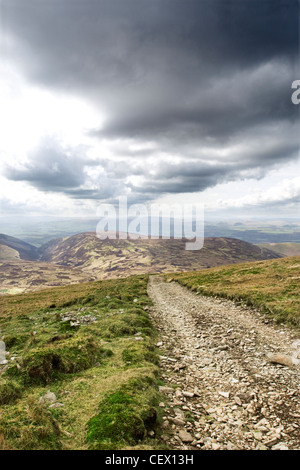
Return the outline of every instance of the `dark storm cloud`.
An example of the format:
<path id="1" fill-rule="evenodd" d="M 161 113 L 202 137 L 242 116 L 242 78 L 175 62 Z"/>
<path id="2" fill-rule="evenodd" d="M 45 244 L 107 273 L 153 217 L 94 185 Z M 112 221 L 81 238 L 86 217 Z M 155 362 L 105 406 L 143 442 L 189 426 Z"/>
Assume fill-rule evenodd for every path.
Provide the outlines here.
<path id="1" fill-rule="evenodd" d="M 274 57 L 283 57 L 297 53 L 298 0 L 184 0 L 84 0 L 40 2 L 35 0 L 2 0 L 2 25 L 6 33 L 19 39 L 8 53 L 25 53 L 24 65 L 32 77 L 44 83 L 56 83 L 64 87 L 72 85 L 80 87 L 105 85 L 142 84 L 149 74 L 150 78 L 173 74 L 173 80 L 195 83 L 196 76 L 209 77 L 211 70 L 219 70 L 222 74 L 227 68 L 246 66 L 267 61 Z"/>
<path id="2" fill-rule="evenodd" d="M 296 158 L 299 144 L 295 136 L 295 123 L 298 118 L 297 108 L 291 104 L 291 83 L 296 77 L 296 61 L 298 53 L 298 22 L 299 6 L 296 0 L 84 0 L 40 2 L 36 0 L 2 0 L 1 14 L 4 39 L 1 50 L 4 57 L 17 63 L 29 81 L 52 89 L 82 96 L 97 106 L 106 116 L 104 127 L 91 133 L 95 138 L 122 142 L 117 153 L 124 156 L 124 162 L 101 162 L 111 180 L 111 189 L 107 183 L 104 193 L 113 196 L 112 187 L 120 191 L 125 188 L 122 182 L 129 175 L 141 175 L 146 179 L 142 188 L 131 182 L 126 186 L 140 195 L 200 191 L 223 181 L 237 180 L 242 171 L 244 176 L 254 170 L 262 177 L 272 166 Z M 80 188 L 84 181 L 83 161 L 73 154 L 71 168 L 65 156 L 41 150 L 40 157 L 21 170 L 11 169 L 7 174 L 8 178 L 24 180 L 41 189 L 62 191 L 75 198 L 101 198 L 101 191 Z M 153 141 L 156 146 L 153 150 L 130 150 L 128 142 L 145 143 Z M 240 150 L 224 157 L 219 153 L 222 146 L 230 148 L 240 144 Z M 173 155 L 183 158 L 179 165 L 169 165 L 164 157 Z M 157 157 L 152 176 L 146 160 Z M 280 132 L 284 133 L 276 144 L 272 146 L 272 140 Z M 278 129 L 271 133 L 270 128 Z"/>
<path id="3" fill-rule="evenodd" d="M 124 137 L 143 139 L 150 139 L 154 136 L 162 145 L 164 140 L 177 144 L 183 140 L 193 141 L 211 137 L 223 141 L 233 134 L 253 125 L 284 119 L 295 121 L 298 117 L 296 107 L 291 105 L 291 98 L 290 85 L 293 79 L 293 68 L 287 60 L 268 62 L 268 63 L 238 71 L 234 71 L 218 77 L 212 76 L 210 82 L 202 84 L 200 78 L 198 86 L 189 91 L 182 83 L 182 91 L 167 106 L 154 108 L 148 107 L 144 113 L 142 109 L 138 112 L 130 110 L 126 113 L 115 116 L 100 132 L 93 131 L 93 135 L 105 136 L 113 138 Z"/>
<path id="4" fill-rule="evenodd" d="M 54 191 L 63 192 L 71 188 L 77 188 L 83 183 L 85 177 L 83 171 L 85 163 L 82 157 L 83 151 L 82 147 L 77 149 L 77 156 L 72 148 L 72 156 L 68 149 L 63 149 L 57 142 L 47 139 L 47 141 L 43 141 L 37 149 L 29 155 L 29 161 L 17 167 L 15 166 L 6 165 L 5 171 L 5 175 L 8 179 L 16 181 L 27 181 L 35 187 L 47 191 Z"/>

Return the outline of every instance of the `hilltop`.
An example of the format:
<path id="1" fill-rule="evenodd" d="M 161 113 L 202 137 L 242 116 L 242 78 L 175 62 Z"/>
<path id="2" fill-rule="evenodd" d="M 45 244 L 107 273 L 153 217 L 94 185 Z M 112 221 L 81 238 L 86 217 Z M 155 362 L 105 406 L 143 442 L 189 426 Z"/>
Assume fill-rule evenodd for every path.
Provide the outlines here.
<path id="1" fill-rule="evenodd" d="M 65 238 L 55 239 L 38 248 L 13 237 L 5 235 L 0 235 L 0 257 L 1 293 L 9 293 L 26 292 L 39 289 L 99 279 L 122 278 L 132 275 L 192 271 L 228 264 L 269 259 L 279 258 L 283 255 L 238 239 L 206 237 L 202 250 L 190 251 L 185 250 L 186 240 L 182 239 L 143 238 L 139 239 L 99 239 L 94 232 L 84 232 Z"/>
<path id="2" fill-rule="evenodd" d="M 122 277 L 132 274 L 138 274 L 201 269 L 224 264 L 265 259 L 280 258 L 279 254 L 237 239 L 229 238 L 205 238 L 204 246 L 201 250 L 191 251 L 185 250 L 185 239 L 155 239 L 145 238 L 134 240 L 130 239 L 126 240 L 112 239 L 101 240 L 92 232 L 78 234 L 61 240 L 54 241 L 41 248 L 41 260 L 51 262 L 62 265 L 75 267 L 101 278 Z"/>

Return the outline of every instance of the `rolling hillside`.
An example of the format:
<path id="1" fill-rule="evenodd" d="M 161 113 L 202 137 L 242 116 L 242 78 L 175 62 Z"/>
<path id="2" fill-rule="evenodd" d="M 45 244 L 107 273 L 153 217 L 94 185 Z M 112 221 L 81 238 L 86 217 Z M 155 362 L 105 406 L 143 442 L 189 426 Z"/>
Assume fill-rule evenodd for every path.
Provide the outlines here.
<path id="1" fill-rule="evenodd" d="M 139 274 L 159 272 L 168 272 L 192 270 L 233 263 L 266 259 L 280 258 L 279 254 L 237 239 L 223 238 L 206 238 L 202 250 L 192 251 L 185 250 L 185 240 L 175 239 L 149 239 L 127 240 L 116 240 L 110 239 L 100 240 L 93 231 L 72 236 L 65 239 L 52 242 L 41 248 L 41 260 L 63 265 L 75 267 L 100 278 L 123 277 L 132 274 Z"/>
<path id="2" fill-rule="evenodd" d="M 34 246 L 14 237 L 9 236 L 4 234 L 0 234 L 0 260 L 14 259 L 31 260 L 31 261 L 39 259 L 39 254 L 38 249 Z"/>
<path id="3" fill-rule="evenodd" d="M 0 450 L 74 450 L 128 448 L 160 448 L 156 439 L 146 434 L 158 425 L 157 416 L 160 397 L 158 386 L 158 357 L 155 347 L 156 334 L 147 312 L 150 301 L 147 295 L 147 276 L 90 283 L 50 289 L 34 293 L 0 297 L 0 315 L 1 337 L 6 343 L 6 360 L 0 364 Z"/>
<path id="4" fill-rule="evenodd" d="M 237 239 L 227 238 L 206 238 L 202 250 L 192 251 L 185 250 L 185 240 L 173 239 L 160 239 L 116 240 L 110 239 L 100 240 L 94 232 L 88 232 L 61 239 L 54 239 L 39 248 L 9 236 L 0 235 L 0 294 L 28 292 L 50 287 L 67 285 L 72 283 L 85 282 L 98 279 L 123 278 L 131 275 L 191 271 L 227 264 L 278 258 L 282 255 Z"/>

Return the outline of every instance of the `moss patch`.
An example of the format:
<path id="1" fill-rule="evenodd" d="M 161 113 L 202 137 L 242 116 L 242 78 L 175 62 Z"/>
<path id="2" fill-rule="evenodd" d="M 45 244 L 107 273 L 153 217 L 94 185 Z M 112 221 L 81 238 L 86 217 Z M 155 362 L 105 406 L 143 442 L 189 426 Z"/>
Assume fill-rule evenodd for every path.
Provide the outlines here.
<path id="1" fill-rule="evenodd" d="M 144 379 L 137 379 L 126 384 L 115 392 L 108 396 L 99 404 L 99 413 L 88 422 L 88 440 L 91 449 L 115 449 L 124 447 L 127 445 L 133 446 L 139 443 L 147 436 L 147 432 L 155 426 L 157 421 L 157 416 L 158 394 L 156 388 L 148 381 Z"/>

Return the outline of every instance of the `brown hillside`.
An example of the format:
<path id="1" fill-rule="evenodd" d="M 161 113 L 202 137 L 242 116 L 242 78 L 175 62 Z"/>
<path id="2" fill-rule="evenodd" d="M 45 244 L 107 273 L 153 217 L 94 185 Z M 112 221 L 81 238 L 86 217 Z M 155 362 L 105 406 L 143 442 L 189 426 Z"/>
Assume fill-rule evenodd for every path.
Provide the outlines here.
<path id="1" fill-rule="evenodd" d="M 44 288 L 53 287 L 86 282 L 94 280 L 96 279 L 94 277 L 77 269 L 56 265 L 52 263 L 34 261 L 12 260 L 0 261 L 0 295 L 7 294 L 14 294 L 39 290 Z"/>
<path id="2" fill-rule="evenodd" d="M 92 231 L 75 235 L 48 245 L 43 249 L 42 260 L 65 266 L 78 268 L 99 278 L 123 277 L 133 274 L 195 270 L 227 264 L 268 259 L 281 258 L 279 254 L 237 239 L 229 238 L 206 238 L 202 250 L 190 251 L 185 250 L 185 240 L 177 239 L 161 239 L 115 240 L 111 239 L 101 240 Z"/>

